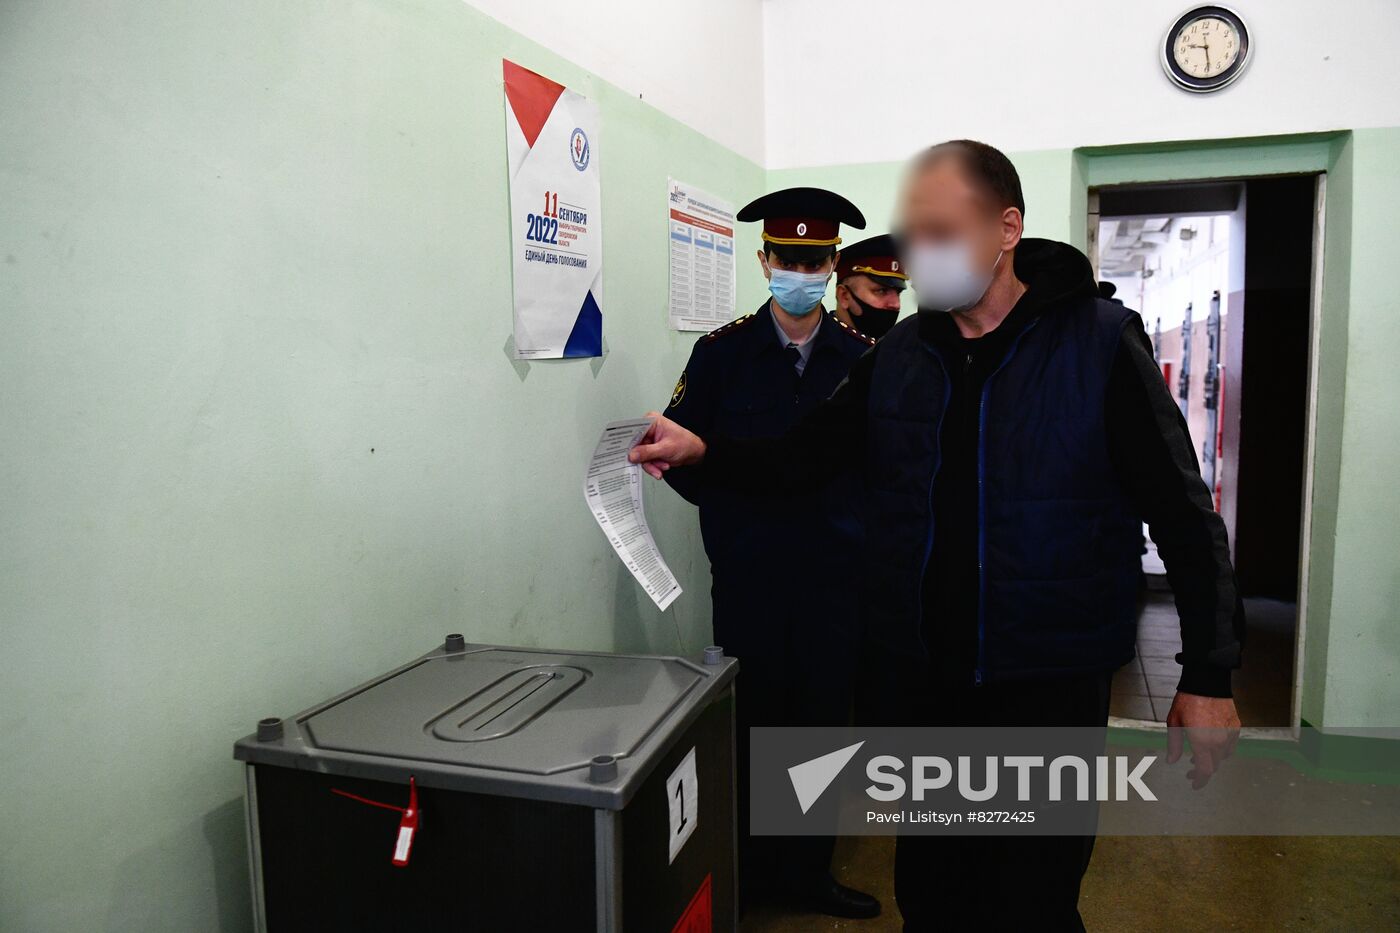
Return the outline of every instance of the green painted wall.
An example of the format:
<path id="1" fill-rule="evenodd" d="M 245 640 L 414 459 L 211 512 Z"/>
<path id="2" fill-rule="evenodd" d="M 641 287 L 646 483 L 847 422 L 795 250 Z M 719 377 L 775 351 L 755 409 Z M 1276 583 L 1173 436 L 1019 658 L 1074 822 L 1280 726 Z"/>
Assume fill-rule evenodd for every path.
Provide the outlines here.
<path id="1" fill-rule="evenodd" d="M 649 499 L 660 541 L 687 591 L 669 615 L 657 613 L 613 555 L 582 502 L 584 460 L 605 421 L 664 405 L 695 337 L 667 330 L 664 193 L 668 173 L 744 203 L 763 189 L 764 171 L 453 0 L 261 1 L 230 4 L 49 2 L 0 5 L 0 594 L 0 931 L 244 929 L 249 924 L 240 777 L 230 745 L 262 715 L 291 713 L 431 647 L 448 630 L 482 641 L 673 652 L 709 643 L 708 574 L 691 508 L 658 486 Z M 506 56 L 569 84 L 601 102 L 606 251 L 604 360 L 513 364 L 504 351 L 511 329 L 501 57 Z M 758 304 L 762 280 L 741 264 L 740 306 Z"/>
<path id="2" fill-rule="evenodd" d="M 1317 356 L 1318 394 L 1303 682 L 1302 717 L 1310 723 L 1335 727 L 1391 726 L 1400 724 L 1400 497 L 1394 490 L 1395 463 L 1400 463 L 1400 409 L 1395 405 L 1394 358 L 1400 351 L 1400 316 L 1395 313 L 1394 285 L 1385 273 L 1400 242 L 1395 204 L 1400 204 L 1400 128 L 1271 138 L 1170 142 L 1131 146 L 1008 153 L 1022 177 L 1029 234 L 1086 245 L 1086 188 L 1096 185 L 1321 171 L 1328 175 L 1322 311 Z M 854 199 L 881 230 L 897 194 L 903 163 L 769 171 L 770 185 L 826 184 Z"/>
<path id="3" fill-rule="evenodd" d="M 659 488 L 649 501 L 655 528 L 687 591 L 670 615 L 657 614 L 614 559 L 579 499 L 583 460 L 604 421 L 663 404 L 694 339 L 665 329 L 664 180 L 672 174 L 742 202 L 767 187 L 814 182 L 846 192 L 884 230 L 901 168 L 896 164 L 766 172 L 453 0 L 107 4 L 64 2 L 0 5 L 0 485 L 0 815 L 0 930 L 243 930 L 249 923 L 239 775 L 229 747 L 261 715 L 289 713 L 400 661 L 454 629 L 482 641 L 667 651 L 708 642 L 707 574 L 691 509 Z M 1385 270 L 1400 241 L 1395 219 L 1400 129 L 1288 142 L 1288 159 L 1323 159 L 1330 186 L 1305 717 L 1329 725 L 1395 724 L 1400 702 L 1396 616 L 1400 507 L 1390 482 L 1400 443 L 1391 372 L 1400 334 Z M 500 58 L 505 55 L 572 85 L 603 105 L 607 357 L 593 362 L 512 363 Z M 1031 234 L 1082 242 L 1084 186 L 1101 171 L 1179 173 L 1198 163 L 1159 147 L 1125 154 L 1056 150 L 1012 154 L 1025 182 Z M 738 305 L 755 307 L 764 291 L 741 248 Z M 1275 158 L 1256 149 L 1232 165 Z"/>
<path id="4" fill-rule="evenodd" d="M 1347 726 L 1400 725 L 1400 498 L 1395 483 L 1400 459 L 1400 394 L 1396 379 L 1396 360 L 1400 352 L 1400 316 L 1392 272 L 1400 245 L 1400 128 L 1355 131 L 1348 155 L 1353 188 L 1348 252 L 1329 256 L 1348 278 L 1347 356 L 1333 570 L 1323 723 Z M 1336 399 L 1327 416 L 1335 417 Z"/>

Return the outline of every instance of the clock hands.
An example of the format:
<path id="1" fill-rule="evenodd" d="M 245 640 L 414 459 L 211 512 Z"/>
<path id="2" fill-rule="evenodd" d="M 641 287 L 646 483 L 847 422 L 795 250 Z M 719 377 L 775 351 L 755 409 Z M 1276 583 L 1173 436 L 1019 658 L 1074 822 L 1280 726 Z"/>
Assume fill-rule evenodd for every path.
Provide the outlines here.
<path id="1" fill-rule="evenodd" d="M 1210 68 L 1210 57 L 1208 44 L 1188 44 L 1186 48 L 1197 49 L 1202 49 L 1205 53 L 1207 72 Z"/>
<path id="2" fill-rule="evenodd" d="M 1189 44 L 1188 48 L 1200 49 L 1204 51 L 1207 71 L 1211 69 L 1212 65 L 1211 64 L 1210 47 L 1208 42 L 1200 44 Z"/>

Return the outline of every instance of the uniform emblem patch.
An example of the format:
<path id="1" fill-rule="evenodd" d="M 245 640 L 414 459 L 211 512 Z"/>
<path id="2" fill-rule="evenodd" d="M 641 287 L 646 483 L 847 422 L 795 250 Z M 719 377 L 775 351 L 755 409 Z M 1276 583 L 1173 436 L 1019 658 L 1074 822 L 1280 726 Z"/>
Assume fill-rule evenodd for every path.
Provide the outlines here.
<path id="1" fill-rule="evenodd" d="M 683 371 L 676 384 L 672 394 L 669 407 L 675 407 L 680 403 L 684 396 L 686 388 L 686 373 Z"/>

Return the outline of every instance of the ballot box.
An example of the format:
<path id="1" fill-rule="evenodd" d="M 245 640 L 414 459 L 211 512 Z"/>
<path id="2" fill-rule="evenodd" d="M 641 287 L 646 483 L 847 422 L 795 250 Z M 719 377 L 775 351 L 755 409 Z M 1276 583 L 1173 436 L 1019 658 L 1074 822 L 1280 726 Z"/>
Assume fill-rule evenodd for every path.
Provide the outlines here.
<path id="1" fill-rule="evenodd" d="M 733 682 L 738 663 L 713 647 L 697 657 L 642 656 L 473 645 L 453 634 L 435 651 L 292 717 L 265 719 L 234 747 L 234 757 L 245 763 L 250 860 L 256 923 L 263 930 L 477 931 L 732 931 L 736 927 Z"/>

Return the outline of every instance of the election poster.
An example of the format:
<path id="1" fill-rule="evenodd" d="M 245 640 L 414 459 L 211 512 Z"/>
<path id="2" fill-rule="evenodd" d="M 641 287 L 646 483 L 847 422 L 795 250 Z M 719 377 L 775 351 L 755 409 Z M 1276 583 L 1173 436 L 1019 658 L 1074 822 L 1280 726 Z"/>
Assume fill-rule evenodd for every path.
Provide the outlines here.
<path id="1" fill-rule="evenodd" d="M 598 147 L 600 122 L 598 106 L 580 94 L 512 62 L 503 60 L 511 220 L 515 357 L 523 360 L 602 356 L 602 241 Z"/>
<path id="2" fill-rule="evenodd" d="M 673 329 L 687 331 L 711 331 L 733 318 L 735 297 L 734 210 L 730 203 L 689 184 L 669 179 L 667 200 L 669 256 L 669 322 Z"/>

